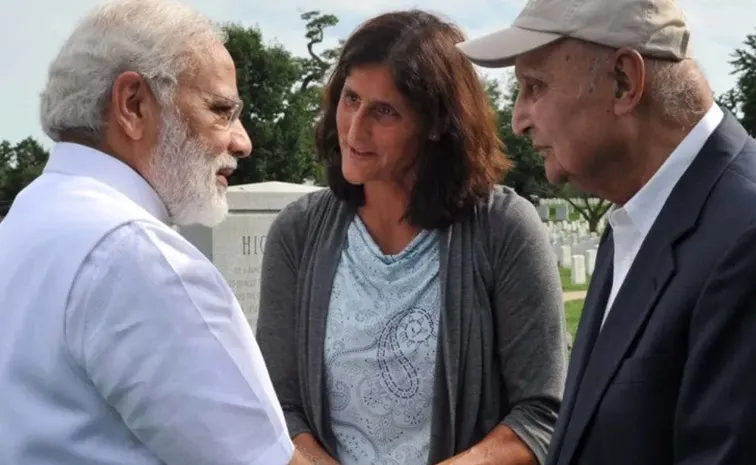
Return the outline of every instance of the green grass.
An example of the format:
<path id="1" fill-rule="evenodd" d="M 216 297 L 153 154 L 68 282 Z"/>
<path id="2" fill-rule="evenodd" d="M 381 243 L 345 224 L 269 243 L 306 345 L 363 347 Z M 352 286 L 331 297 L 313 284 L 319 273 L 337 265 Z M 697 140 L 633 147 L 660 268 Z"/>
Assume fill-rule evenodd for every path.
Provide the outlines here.
<path id="1" fill-rule="evenodd" d="M 565 301 L 564 306 L 566 326 L 571 340 L 574 341 L 578 324 L 580 319 L 584 304 L 584 299 Z M 588 283 L 581 285 L 573 285 L 571 282 L 571 273 L 569 269 L 561 268 L 559 270 L 563 292 L 586 291 L 588 287 Z"/>
<path id="2" fill-rule="evenodd" d="M 571 282 L 571 270 L 564 268 L 560 268 L 560 273 L 562 288 L 564 292 L 575 291 L 584 291 L 588 289 L 588 283 L 579 285 L 573 285 Z"/>
<path id="3" fill-rule="evenodd" d="M 584 304 L 584 300 L 579 300 L 569 301 L 564 303 L 565 311 L 565 317 L 566 321 L 567 329 L 572 338 L 574 339 Z"/>

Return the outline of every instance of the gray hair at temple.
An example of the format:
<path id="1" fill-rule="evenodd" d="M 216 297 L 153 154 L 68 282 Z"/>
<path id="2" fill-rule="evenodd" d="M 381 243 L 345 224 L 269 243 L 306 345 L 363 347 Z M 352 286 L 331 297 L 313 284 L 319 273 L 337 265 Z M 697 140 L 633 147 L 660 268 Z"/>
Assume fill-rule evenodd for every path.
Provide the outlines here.
<path id="1" fill-rule="evenodd" d="M 679 61 L 644 57 L 645 75 L 646 100 L 665 122 L 683 127 L 692 127 L 698 119 L 704 115 L 708 108 L 708 101 L 714 93 L 698 63 L 693 58 L 685 58 Z M 601 78 L 599 71 L 602 64 L 611 58 L 616 49 L 583 41 L 578 41 L 591 58 L 590 71 L 586 81 L 586 87 L 580 91 L 590 91 Z"/>
<path id="2" fill-rule="evenodd" d="M 47 83 L 41 94 L 40 113 L 42 129 L 55 142 L 65 135 L 75 135 L 99 143 L 105 125 L 112 85 L 117 76 L 126 71 L 134 71 L 143 76 L 163 107 L 171 103 L 182 73 L 190 69 L 200 55 L 218 42 L 225 43 L 225 35 L 219 26 L 184 4 L 171 0 L 112 0 L 100 5 L 79 23 L 50 66 Z"/>

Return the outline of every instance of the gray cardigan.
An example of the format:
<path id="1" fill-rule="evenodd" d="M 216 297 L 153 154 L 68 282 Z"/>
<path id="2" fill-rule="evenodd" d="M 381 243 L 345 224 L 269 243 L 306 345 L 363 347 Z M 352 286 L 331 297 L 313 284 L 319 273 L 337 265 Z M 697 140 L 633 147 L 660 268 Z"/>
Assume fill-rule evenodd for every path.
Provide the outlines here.
<path id="1" fill-rule="evenodd" d="M 429 463 L 433 465 L 476 444 L 500 422 L 512 428 L 543 464 L 561 403 L 566 367 L 566 344 L 561 285 L 555 258 L 534 206 L 508 188 L 496 191 L 468 218 L 459 221 L 446 230 L 441 250 L 441 275 L 445 303 L 440 323 Z M 312 434 L 334 458 L 336 440 L 330 427 L 324 379 L 324 336 L 331 289 L 347 229 L 357 211 L 336 198 L 328 188 L 302 197 L 280 212 L 269 230 L 263 259 L 257 338 L 282 406 L 291 438 L 306 431 Z"/>

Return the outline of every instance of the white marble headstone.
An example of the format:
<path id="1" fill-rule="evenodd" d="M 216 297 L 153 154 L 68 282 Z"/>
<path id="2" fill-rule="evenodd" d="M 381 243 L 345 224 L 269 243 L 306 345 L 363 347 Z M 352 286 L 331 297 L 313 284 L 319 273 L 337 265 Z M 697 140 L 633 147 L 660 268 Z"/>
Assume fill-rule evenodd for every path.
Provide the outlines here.
<path id="1" fill-rule="evenodd" d="M 213 229 L 197 225 L 179 228 L 180 232 L 215 264 L 234 292 L 253 330 L 256 326 L 259 302 L 259 284 L 262 258 L 268 230 L 278 213 L 287 205 L 307 193 L 322 189 L 317 186 L 274 182 L 230 186 L 227 193 L 229 212 L 227 219 Z"/>
<path id="2" fill-rule="evenodd" d="M 567 269 L 571 268 L 571 264 L 572 250 L 569 245 L 562 245 L 561 248 L 560 266 Z"/>
<path id="3" fill-rule="evenodd" d="M 577 285 L 586 284 L 585 256 L 581 254 L 581 255 L 572 255 L 571 272 L 571 281 L 573 285 Z"/>
<path id="4" fill-rule="evenodd" d="M 586 271 L 588 275 L 592 276 L 594 271 L 597 255 L 597 249 L 593 248 L 586 251 L 585 255 L 586 259 Z"/>
<path id="5" fill-rule="evenodd" d="M 550 209 L 548 205 L 544 204 L 539 204 L 536 208 L 538 212 L 540 219 L 545 222 L 549 221 L 550 217 Z"/>
<path id="6" fill-rule="evenodd" d="M 559 204 L 558 206 L 557 204 L 555 211 L 556 221 L 566 221 L 568 218 L 568 211 L 567 204 Z"/>

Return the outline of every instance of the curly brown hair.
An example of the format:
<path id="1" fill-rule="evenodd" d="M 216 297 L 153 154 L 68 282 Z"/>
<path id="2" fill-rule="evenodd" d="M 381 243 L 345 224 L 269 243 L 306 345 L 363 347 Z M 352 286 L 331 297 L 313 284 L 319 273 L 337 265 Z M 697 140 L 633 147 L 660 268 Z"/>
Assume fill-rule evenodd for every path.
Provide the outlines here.
<path id="1" fill-rule="evenodd" d="M 350 184 L 342 174 L 340 149 L 336 123 L 336 114 L 345 80 L 354 67 L 381 64 L 391 69 L 396 87 L 421 118 L 422 136 L 425 141 L 412 165 L 415 176 L 405 217 L 410 224 L 427 229 L 443 228 L 472 212 L 476 204 L 487 199 L 494 185 L 502 180 L 512 163 L 504 156 L 504 145 L 498 136 L 496 115 L 490 104 L 485 90 L 471 63 L 454 45 L 464 40 L 462 32 L 453 24 L 425 11 L 415 9 L 382 14 L 363 23 L 345 42 L 337 64 L 325 88 L 322 113 L 315 129 L 317 156 L 325 169 L 329 186 L 337 197 L 357 207 L 365 203 L 364 186 Z"/>

